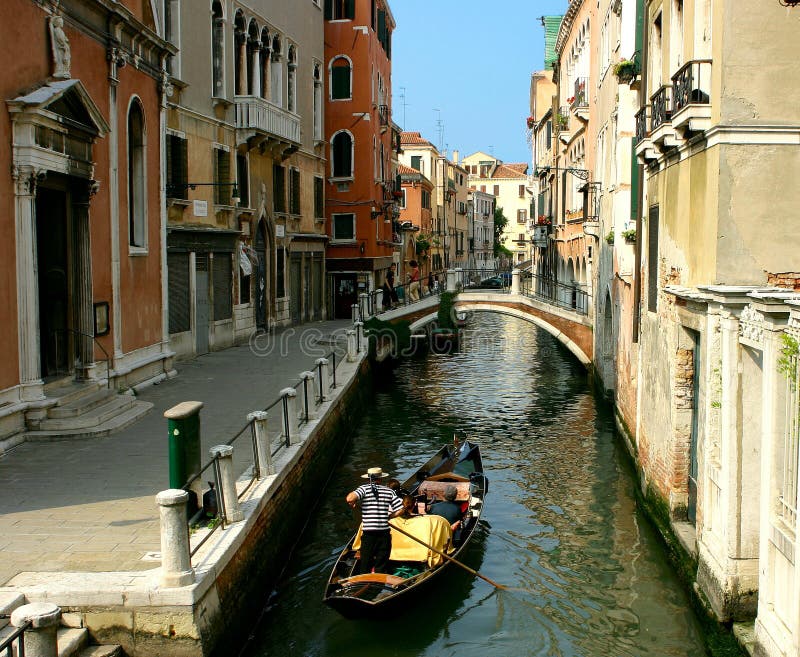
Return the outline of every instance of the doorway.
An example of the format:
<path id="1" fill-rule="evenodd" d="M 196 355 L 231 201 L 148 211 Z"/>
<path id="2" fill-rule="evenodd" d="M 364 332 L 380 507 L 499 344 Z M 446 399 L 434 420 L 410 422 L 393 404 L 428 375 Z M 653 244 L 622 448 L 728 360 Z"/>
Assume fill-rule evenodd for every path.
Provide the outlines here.
<path id="1" fill-rule="evenodd" d="M 267 280 L 267 265 L 268 261 L 267 252 L 267 244 L 266 227 L 263 220 L 259 222 L 256 235 L 255 246 L 258 262 L 256 269 L 255 294 L 256 327 L 260 330 L 266 330 L 267 326 L 267 301 L 268 297 Z"/>
<path id="2" fill-rule="evenodd" d="M 335 319 L 347 319 L 352 317 L 352 305 L 357 302 L 357 276 L 354 272 L 350 274 L 337 274 L 333 276 L 334 286 L 334 309 Z"/>
<path id="3" fill-rule="evenodd" d="M 41 187 L 37 190 L 36 203 L 36 233 L 38 277 L 39 326 L 41 375 L 44 380 L 71 373 L 73 360 L 70 315 L 69 237 L 67 208 L 69 199 L 66 191 Z"/>

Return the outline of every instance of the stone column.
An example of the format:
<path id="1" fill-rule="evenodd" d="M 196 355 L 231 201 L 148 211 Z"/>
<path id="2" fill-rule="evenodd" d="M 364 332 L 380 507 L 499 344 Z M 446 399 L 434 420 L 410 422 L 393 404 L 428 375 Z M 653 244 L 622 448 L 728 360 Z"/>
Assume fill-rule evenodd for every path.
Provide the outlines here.
<path id="1" fill-rule="evenodd" d="M 261 72 L 260 68 L 261 60 L 261 49 L 259 41 L 255 41 L 253 44 L 252 61 L 252 72 L 251 76 L 252 90 L 252 96 L 257 97 L 261 97 Z"/>
<path id="2" fill-rule="evenodd" d="M 57 640 L 57 632 L 61 619 L 61 610 L 56 604 L 45 602 L 37 602 L 18 607 L 11 614 L 11 624 L 18 629 L 31 620 L 32 624 L 24 634 L 24 639 L 25 656 L 30 657 L 57 657 L 58 653 Z"/>
<path id="3" fill-rule="evenodd" d="M 19 375 L 22 399 L 26 401 L 43 398 L 40 361 L 39 326 L 39 314 L 36 269 L 36 255 L 37 251 L 35 198 L 38 172 L 31 167 L 14 167 L 12 172 L 15 182 L 15 199 L 17 306 L 19 365 Z"/>
<path id="4" fill-rule="evenodd" d="M 284 400 L 283 420 L 282 435 L 288 444 L 295 444 L 299 442 L 299 430 L 297 404 L 297 394 L 294 388 L 289 387 L 280 391 L 280 395 Z"/>
<path id="5" fill-rule="evenodd" d="M 222 491 L 224 499 L 224 511 L 226 522 L 231 523 L 237 522 L 242 520 L 244 516 L 240 508 L 235 482 L 236 481 L 233 470 L 233 447 L 229 445 L 218 445 L 210 448 L 210 456 L 218 460 L 220 481 L 218 486 Z"/>
<path id="6" fill-rule="evenodd" d="M 236 32 L 235 37 L 235 50 L 234 54 L 239 64 L 239 75 L 235 82 L 234 93 L 238 95 L 247 95 L 247 51 L 246 53 L 247 38 L 244 32 Z"/>
<path id="7" fill-rule="evenodd" d="M 451 292 L 456 292 L 456 272 L 453 270 L 447 270 L 446 275 L 446 291 Z"/>
<path id="8" fill-rule="evenodd" d="M 255 433 L 256 451 L 258 456 L 259 466 L 258 478 L 262 479 L 269 475 L 276 474 L 272 460 L 268 430 L 268 413 L 263 411 L 256 411 L 248 414 L 247 420 L 253 424 L 253 429 Z"/>
<path id="9" fill-rule="evenodd" d="M 160 509 L 161 567 L 160 585 L 165 588 L 174 588 L 186 586 L 194 583 L 194 573 L 191 564 L 187 518 L 187 505 L 189 497 L 189 493 L 181 489 L 168 489 L 155 496 Z"/>
<path id="10" fill-rule="evenodd" d="M 324 358 L 320 358 L 315 361 L 317 368 L 317 372 L 319 376 L 319 382 L 318 387 L 321 392 L 320 399 L 321 402 L 325 401 L 329 398 L 330 378 L 330 364 L 328 360 Z"/>
<path id="11" fill-rule="evenodd" d="M 81 368 L 77 374 L 79 378 L 86 379 L 96 378 L 94 355 L 94 328 L 92 274 L 89 209 L 90 200 L 98 188 L 91 180 L 83 190 L 76 191 L 72 205 L 73 215 L 72 246 L 74 285 L 74 325 L 78 333 L 75 337 L 76 352 Z"/>
<path id="12" fill-rule="evenodd" d="M 301 412 L 306 421 L 317 418 L 316 410 L 315 391 L 315 386 L 316 378 L 314 372 L 310 371 L 305 371 L 300 374 L 300 377 L 303 382 L 302 388 L 303 390 L 303 405 Z"/>
<path id="13" fill-rule="evenodd" d="M 351 329 L 347 331 L 347 362 L 354 362 L 357 357 L 357 348 L 356 331 Z"/>
<path id="14" fill-rule="evenodd" d="M 520 294 L 520 282 L 521 270 L 514 268 L 512 272 L 511 291 L 510 289 L 511 294 L 518 295 Z"/>

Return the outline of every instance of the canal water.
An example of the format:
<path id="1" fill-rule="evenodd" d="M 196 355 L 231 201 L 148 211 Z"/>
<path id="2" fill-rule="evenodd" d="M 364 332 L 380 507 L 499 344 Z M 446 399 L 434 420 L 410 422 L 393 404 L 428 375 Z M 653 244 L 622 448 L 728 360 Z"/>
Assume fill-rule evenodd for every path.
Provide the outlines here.
<path id="1" fill-rule="evenodd" d="M 613 417 L 593 398 L 584 368 L 549 334 L 524 321 L 488 312 L 471 316 L 461 353 L 407 360 L 376 381 L 373 405 L 354 428 L 352 442 L 316 508 L 310 509 L 308 526 L 244 653 L 249 657 L 415 657 L 419 656 L 682 657 L 705 655 L 704 640 L 687 598 L 671 570 L 655 532 L 635 507 L 633 476 L 613 435 Z M 456 432 L 461 431 L 480 444 L 490 485 L 481 525 L 462 556 L 467 565 L 514 590 L 501 591 L 453 566 L 414 608 L 388 621 L 348 621 L 321 603 L 324 586 L 338 554 L 356 527 L 358 519 L 343 497 L 361 482 L 358 475 L 377 465 L 402 481 Z"/>

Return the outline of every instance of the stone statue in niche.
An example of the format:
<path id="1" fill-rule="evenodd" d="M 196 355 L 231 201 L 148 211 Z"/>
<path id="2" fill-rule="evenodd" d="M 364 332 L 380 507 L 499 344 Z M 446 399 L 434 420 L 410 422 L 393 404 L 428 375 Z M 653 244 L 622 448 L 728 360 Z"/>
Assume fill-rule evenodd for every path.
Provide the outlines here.
<path id="1" fill-rule="evenodd" d="M 71 76 L 70 70 L 71 62 L 71 54 L 69 42 L 63 28 L 63 18 L 60 16 L 54 16 L 49 19 L 49 25 L 54 67 L 53 77 L 59 79 L 69 79 Z"/>

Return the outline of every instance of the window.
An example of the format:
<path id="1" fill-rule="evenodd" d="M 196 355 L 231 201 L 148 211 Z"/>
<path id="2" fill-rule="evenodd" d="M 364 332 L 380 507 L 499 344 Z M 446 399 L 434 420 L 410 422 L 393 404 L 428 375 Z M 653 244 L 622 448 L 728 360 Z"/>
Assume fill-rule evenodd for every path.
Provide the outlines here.
<path id="1" fill-rule="evenodd" d="M 523 224 L 526 222 L 527 218 L 527 210 L 523 209 L 519 209 L 518 211 L 517 209 L 517 223 L 519 224 Z"/>
<path id="2" fill-rule="evenodd" d="M 355 214 L 349 213 L 347 214 L 334 214 L 332 217 L 332 241 L 355 241 Z"/>
<path id="3" fill-rule="evenodd" d="M 353 153 L 354 149 L 352 137 L 349 133 L 343 131 L 335 134 L 331 142 L 332 158 L 332 176 L 335 178 L 353 178 Z"/>
<path id="4" fill-rule="evenodd" d="M 315 176 L 314 181 L 314 196 L 315 218 L 319 219 L 324 218 L 324 182 L 323 177 Z"/>
<path id="5" fill-rule="evenodd" d="M 168 133 L 166 141 L 166 186 L 167 196 L 171 198 L 188 200 L 188 155 L 187 140 L 178 135 Z"/>
<path id="6" fill-rule="evenodd" d="M 424 209 L 431 209 L 431 192 L 424 190 L 422 190 L 421 195 L 421 204 Z"/>
<path id="7" fill-rule="evenodd" d="M 484 193 L 486 192 L 486 185 L 481 185 L 480 187 L 480 191 Z"/>
<path id="8" fill-rule="evenodd" d="M 249 176 L 247 155 L 237 153 L 236 157 L 237 167 L 237 183 L 240 200 L 240 205 L 244 207 L 250 207 L 249 196 Z"/>
<path id="9" fill-rule="evenodd" d="M 286 211 L 285 187 L 285 171 L 284 167 L 278 164 L 274 164 L 273 169 L 273 190 L 274 202 L 273 207 L 274 211 L 282 213 Z"/>
<path id="10" fill-rule="evenodd" d="M 355 18 L 355 0 L 325 0 L 324 15 L 326 20 L 351 20 Z"/>
<path id="11" fill-rule="evenodd" d="M 658 248 L 659 216 L 659 206 L 655 206 L 650 207 L 647 225 L 648 239 L 647 253 L 648 265 L 648 311 L 652 312 L 656 312 L 657 308 L 658 288 Z"/>
<path id="12" fill-rule="evenodd" d="M 226 150 L 220 147 L 214 147 L 215 171 L 215 178 L 214 182 L 218 184 L 214 188 L 214 197 L 216 205 L 231 205 L 232 186 L 226 183 L 231 183 L 230 166 L 230 153 Z"/>
<path id="13" fill-rule="evenodd" d="M 146 248 L 146 186 L 144 113 L 139 100 L 135 99 L 131 104 L 128 115 L 128 205 L 129 227 L 129 243 L 131 247 Z"/>
<path id="14" fill-rule="evenodd" d="M 351 98 L 351 85 L 352 73 L 349 60 L 343 57 L 339 57 L 333 60 L 331 67 L 331 100 L 346 100 Z"/>
<path id="15" fill-rule="evenodd" d="M 321 65 L 315 62 L 313 72 L 313 119 L 314 141 L 321 141 L 323 138 L 322 94 Z"/>
<path id="16" fill-rule="evenodd" d="M 422 172 L 422 156 L 411 156 L 411 162 L 410 166 L 418 171 Z"/>
<path id="17" fill-rule="evenodd" d="M 399 207 L 405 209 L 406 207 L 406 190 L 402 188 L 401 192 L 401 196 L 399 200 Z"/>
<path id="18" fill-rule="evenodd" d="M 494 196 L 498 196 L 500 195 L 500 191 L 499 185 L 494 185 L 493 188 L 493 192 Z"/>
<path id="19" fill-rule="evenodd" d="M 212 3 L 212 95 L 215 97 L 225 97 L 224 80 L 224 24 L 222 8 L 219 0 Z"/>
<path id="20" fill-rule="evenodd" d="M 282 46 L 280 36 L 276 34 L 272 41 L 270 71 L 271 82 L 270 99 L 276 106 L 283 107 L 283 82 L 282 78 L 283 74 L 282 61 Z"/>
<path id="21" fill-rule="evenodd" d="M 301 203 L 300 198 L 301 194 L 300 175 L 299 169 L 295 168 L 290 168 L 290 187 L 289 191 L 290 195 L 289 212 L 295 215 L 301 215 Z"/>
<path id="22" fill-rule="evenodd" d="M 525 185 L 519 185 L 519 196 L 520 198 L 524 198 L 525 196 Z"/>

